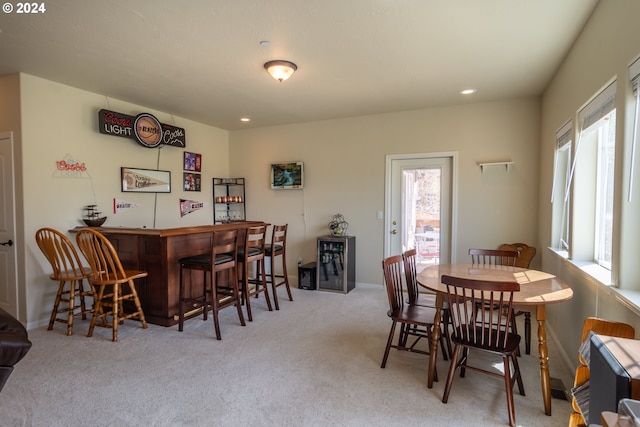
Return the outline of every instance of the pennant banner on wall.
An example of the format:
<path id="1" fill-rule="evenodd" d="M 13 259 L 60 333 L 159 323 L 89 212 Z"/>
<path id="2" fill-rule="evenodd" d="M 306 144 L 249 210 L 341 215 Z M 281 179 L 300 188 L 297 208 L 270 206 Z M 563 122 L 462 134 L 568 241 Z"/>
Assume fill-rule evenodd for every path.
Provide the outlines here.
<path id="1" fill-rule="evenodd" d="M 114 197 L 113 202 L 113 213 L 115 214 L 131 209 L 139 207 L 140 205 L 122 200 L 116 199 Z"/>
<path id="2" fill-rule="evenodd" d="M 181 217 L 196 211 L 208 205 L 208 203 L 194 201 L 190 200 L 180 199 L 180 213 Z"/>

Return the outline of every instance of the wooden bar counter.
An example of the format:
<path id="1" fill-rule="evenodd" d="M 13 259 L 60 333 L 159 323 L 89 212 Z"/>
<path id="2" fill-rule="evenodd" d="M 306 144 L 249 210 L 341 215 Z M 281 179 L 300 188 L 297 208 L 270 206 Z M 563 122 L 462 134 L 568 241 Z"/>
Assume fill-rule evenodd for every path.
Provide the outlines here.
<path id="1" fill-rule="evenodd" d="M 125 268 L 148 271 L 148 277 L 136 280 L 136 286 L 144 313 L 147 321 L 156 325 L 171 326 L 177 323 L 180 277 L 179 259 L 188 256 L 206 254 L 211 250 L 213 231 L 235 229 L 242 231 L 251 226 L 265 224 L 256 220 L 223 224 L 165 229 L 102 227 L 94 228 L 106 236 L 114 246 Z"/>

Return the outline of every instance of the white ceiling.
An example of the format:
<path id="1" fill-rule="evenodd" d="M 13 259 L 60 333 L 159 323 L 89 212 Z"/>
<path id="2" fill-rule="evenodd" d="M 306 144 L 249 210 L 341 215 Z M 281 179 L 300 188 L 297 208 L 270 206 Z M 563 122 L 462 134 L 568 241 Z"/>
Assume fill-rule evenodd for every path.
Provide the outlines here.
<path id="1" fill-rule="evenodd" d="M 230 130 L 302 122 L 541 94 L 598 2 L 595 0 L 108 0 L 48 0 L 44 14 L 0 13 L 0 76 L 19 71 Z M 286 59 L 298 64 L 298 72 L 281 84 L 268 75 L 262 64 L 272 59 Z M 478 92 L 465 98 L 459 91 L 472 86 Z M 240 123 L 240 117 L 251 117 L 251 123 Z M 260 46 L 262 39 L 272 42 L 269 47 Z"/>

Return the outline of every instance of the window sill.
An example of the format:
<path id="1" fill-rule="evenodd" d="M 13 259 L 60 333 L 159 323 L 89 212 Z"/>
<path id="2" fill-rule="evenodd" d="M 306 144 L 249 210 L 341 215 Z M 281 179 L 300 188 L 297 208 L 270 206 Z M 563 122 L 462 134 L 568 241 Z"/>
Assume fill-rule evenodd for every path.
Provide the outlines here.
<path id="1" fill-rule="evenodd" d="M 623 305 L 640 317 L 640 291 L 620 289 L 612 286 L 610 271 L 594 263 L 576 262 L 569 260 L 567 251 L 560 250 L 549 248 L 554 253 L 583 272 L 600 285 L 604 287 L 610 292 L 614 294 L 616 299 Z"/>
<path id="2" fill-rule="evenodd" d="M 614 292 L 617 300 L 627 308 L 633 312 L 640 317 L 640 292 L 636 291 L 626 290 L 611 287 Z"/>
<path id="3" fill-rule="evenodd" d="M 602 267 L 594 262 L 576 261 L 569 259 L 567 251 L 548 248 L 569 263 L 576 267 L 601 285 L 610 288 L 612 284 L 611 275 L 611 271 Z"/>

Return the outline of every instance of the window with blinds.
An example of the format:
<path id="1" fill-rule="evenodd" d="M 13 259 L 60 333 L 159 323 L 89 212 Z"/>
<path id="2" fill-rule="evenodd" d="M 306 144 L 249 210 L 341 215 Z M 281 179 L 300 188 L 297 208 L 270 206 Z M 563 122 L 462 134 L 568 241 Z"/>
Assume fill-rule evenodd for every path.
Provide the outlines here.
<path id="1" fill-rule="evenodd" d="M 573 133 L 572 121 L 567 121 L 556 133 L 556 143 L 554 165 L 554 177 L 551 200 L 553 204 L 553 240 L 555 248 L 562 251 L 569 251 L 570 211 L 570 201 L 568 189 L 572 147 Z"/>
<path id="2" fill-rule="evenodd" d="M 615 156 L 616 126 L 616 110 L 615 105 L 616 85 L 614 81 L 598 94 L 583 108 L 578 113 L 578 123 L 580 127 L 566 193 L 570 191 L 573 198 L 573 207 L 570 219 L 572 231 L 572 241 L 571 258 L 582 261 L 592 261 L 609 270 L 611 269 L 613 239 Z M 568 193 L 564 199 L 568 199 Z"/>
<path id="3" fill-rule="evenodd" d="M 639 88 L 640 84 L 640 59 L 637 59 L 629 68 L 629 74 L 635 99 L 633 134 L 631 145 L 630 165 L 629 174 L 628 197 L 628 201 L 631 202 L 633 190 L 633 181 L 635 165 L 635 153 L 638 136 L 638 127 L 640 124 L 639 120 L 640 108 L 640 92 Z"/>

